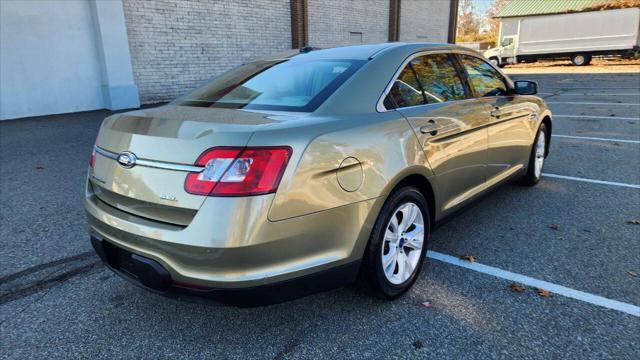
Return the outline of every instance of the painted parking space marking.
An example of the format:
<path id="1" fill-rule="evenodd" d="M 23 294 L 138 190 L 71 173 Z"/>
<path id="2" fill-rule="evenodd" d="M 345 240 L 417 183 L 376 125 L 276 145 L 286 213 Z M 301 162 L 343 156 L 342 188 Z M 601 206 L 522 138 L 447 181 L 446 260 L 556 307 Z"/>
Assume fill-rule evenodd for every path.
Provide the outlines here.
<path id="1" fill-rule="evenodd" d="M 632 106 L 640 106 L 640 103 L 627 103 L 605 102 L 578 102 L 556 101 L 550 101 L 546 103 L 549 104 L 559 104 L 580 105 L 604 105 L 611 106 L 609 105 Z"/>
<path id="2" fill-rule="evenodd" d="M 563 179 L 566 180 L 577 181 L 591 183 L 623 187 L 634 188 L 640 189 L 640 185 L 616 182 L 607 181 L 592 179 L 584 178 L 569 176 L 554 174 L 546 173 L 542 173 L 543 177 Z"/>
<path id="3" fill-rule="evenodd" d="M 556 93 L 544 92 L 540 92 L 539 95 L 547 95 L 551 97 L 562 96 L 582 96 L 580 97 L 587 96 L 640 96 L 640 93 L 561 93 L 563 92 Z"/>
<path id="4" fill-rule="evenodd" d="M 537 279 L 531 277 L 475 262 L 471 262 L 465 261 L 453 256 L 429 250 L 427 253 L 428 258 L 482 273 L 528 286 L 545 289 L 555 294 L 585 302 L 595 305 L 629 314 L 640 318 L 640 307 L 632 304 L 610 299 L 597 295 L 577 290 L 553 283 Z"/>
<path id="5" fill-rule="evenodd" d="M 634 91 L 639 89 L 636 87 L 605 87 L 601 88 L 597 87 L 582 87 L 578 86 L 562 87 L 563 88 L 555 87 L 551 87 L 553 86 L 547 87 L 545 85 L 545 90 L 555 93 L 557 92 L 568 91 L 575 90 L 573 91 L 593 90 L 597 90 L 600 92 L 614 91 L 627 90 Z"/>
<path id="6" fill-rule="evenodd" d="M 580 140 L 599 141 L 611 142 L 620 143 L 625 143 L 640 144 L 640 141 L 636 140 L 627 140 L 619 139 L 607 138 L 593 137 L 579 136 L 561 135 L 557 135 L 555 134 L 551 137 L 557 138 L 561 138 L 576 139 Z"/>
<path id="7" fill-rule="evenodd" d="M 556 118 L 578 118 L 599 119 L 605 119 L 626 120 L 640 120 L 640 117 L 630 117 L 608 116 L 603 116 L 581 115 L 555 115 L 554 113 L 553 117 Z"/>

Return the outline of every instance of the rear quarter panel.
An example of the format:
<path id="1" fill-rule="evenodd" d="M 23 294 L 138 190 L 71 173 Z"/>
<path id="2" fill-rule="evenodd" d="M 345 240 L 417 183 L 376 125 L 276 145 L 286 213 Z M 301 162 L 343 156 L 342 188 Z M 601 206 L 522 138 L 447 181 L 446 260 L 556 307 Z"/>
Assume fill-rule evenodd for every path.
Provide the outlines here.
<path id="1" fill-rule="evenodd" d="M 416 167 L 427 176 L 432 175 L 427 167 L 424 154 L 413 131 L 407 122 L 399 113 L 393 111 L 385 113 L 375 113 L 368 115 L 355 115 L 347 118 L 309 120 L 313 124 L 305 124 L 303 120 L 299 126 L 283 129 L 274 129 L 256 132 L 250 141 L 250 145 L 260 146 L 273 145 L 290 145 L 293 149 L 293 153 L 269 212 L 269 220 L 276 221 L 321 211 L 357 202 L 380 197 L 388 190 L 388 184 L 407 168 Z"/>

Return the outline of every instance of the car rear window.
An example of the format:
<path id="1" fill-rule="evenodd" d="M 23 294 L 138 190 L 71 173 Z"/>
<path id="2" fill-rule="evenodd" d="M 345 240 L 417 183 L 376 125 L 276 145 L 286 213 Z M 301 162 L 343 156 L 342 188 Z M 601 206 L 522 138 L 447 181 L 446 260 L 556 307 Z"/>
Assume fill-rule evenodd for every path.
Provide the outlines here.
<path id="1" fill-rule="evenodd" d="M 216 78 L 207 84 L 178 99 L 173 103 L 184 106 L 263 110 L 294 111 L 309 112 L 313 111 L 321 104 L 347 79 L 363 64 L 365 60 L 311 60 L 292 59 L 275 61 L 257 61 L 246 64 L 232 70 Z"/>

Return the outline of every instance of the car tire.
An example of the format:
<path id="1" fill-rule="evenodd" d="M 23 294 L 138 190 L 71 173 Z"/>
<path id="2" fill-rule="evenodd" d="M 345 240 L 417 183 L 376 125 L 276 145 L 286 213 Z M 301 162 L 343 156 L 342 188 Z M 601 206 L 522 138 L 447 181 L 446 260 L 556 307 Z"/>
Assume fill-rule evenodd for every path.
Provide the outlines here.
<path id="1" fill-rule="evenodd" d="M 582 53 L 577 53 L 579 54 L 574 54 L 571 59 L 571 62 L 576 66 L 585 66 L 590 64 L 592 58 L 591 55 Z"/>
<path id="2" fill-rule="evenodd" d="M 422 268 L 430 234 L 430 219 L 427 201 L 421 192 L 414 187 L 406 186 L 393 191 L 386 201 L 374 225 L 362 262 L 359 283 L 367 291 L 379 297 L 387 299 L 395 299 L 411 288 L 420 273 Z M 422 234 L 420 235 L 420 225 L 422 225 Z M 421 242 L 420 249 L 416 245 Z M 385 261 L 387 265 L 385 270 Z"/>
<path id="3" fill-rule="evenodd" d="M 543 122 L 539 127 L 531 152 L 527 168 L 527 171 L 524 176 L 520 179 L 520 183 L 526 186 L 533 186 L 537 184 L 541 178 L 544 161 L 548 153 L 547 150 L 547 141 L 549 138 L 547 132 L 548 131 L 546 126 Z"/>
<path id="4" fill-rule="evenodd" d="M 496 57 L 491 57 L 489 60 L 491 64 L 497 67 L 501 66 L 500 65 L 500 62 L 498 58 Z"/>

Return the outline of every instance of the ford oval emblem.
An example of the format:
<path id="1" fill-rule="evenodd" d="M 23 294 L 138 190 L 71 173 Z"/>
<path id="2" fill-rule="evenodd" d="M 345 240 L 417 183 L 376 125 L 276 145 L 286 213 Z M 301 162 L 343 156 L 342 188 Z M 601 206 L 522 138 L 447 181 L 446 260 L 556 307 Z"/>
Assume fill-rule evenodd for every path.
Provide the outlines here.
<path id="1" fill-rule="evenodd" d="M 127 168 L 128 169 L 134 167 L 136 164 L 137 158 L 134 153 L 124 151 L 118 155 L 117 161 L 123 168 Z"/>

